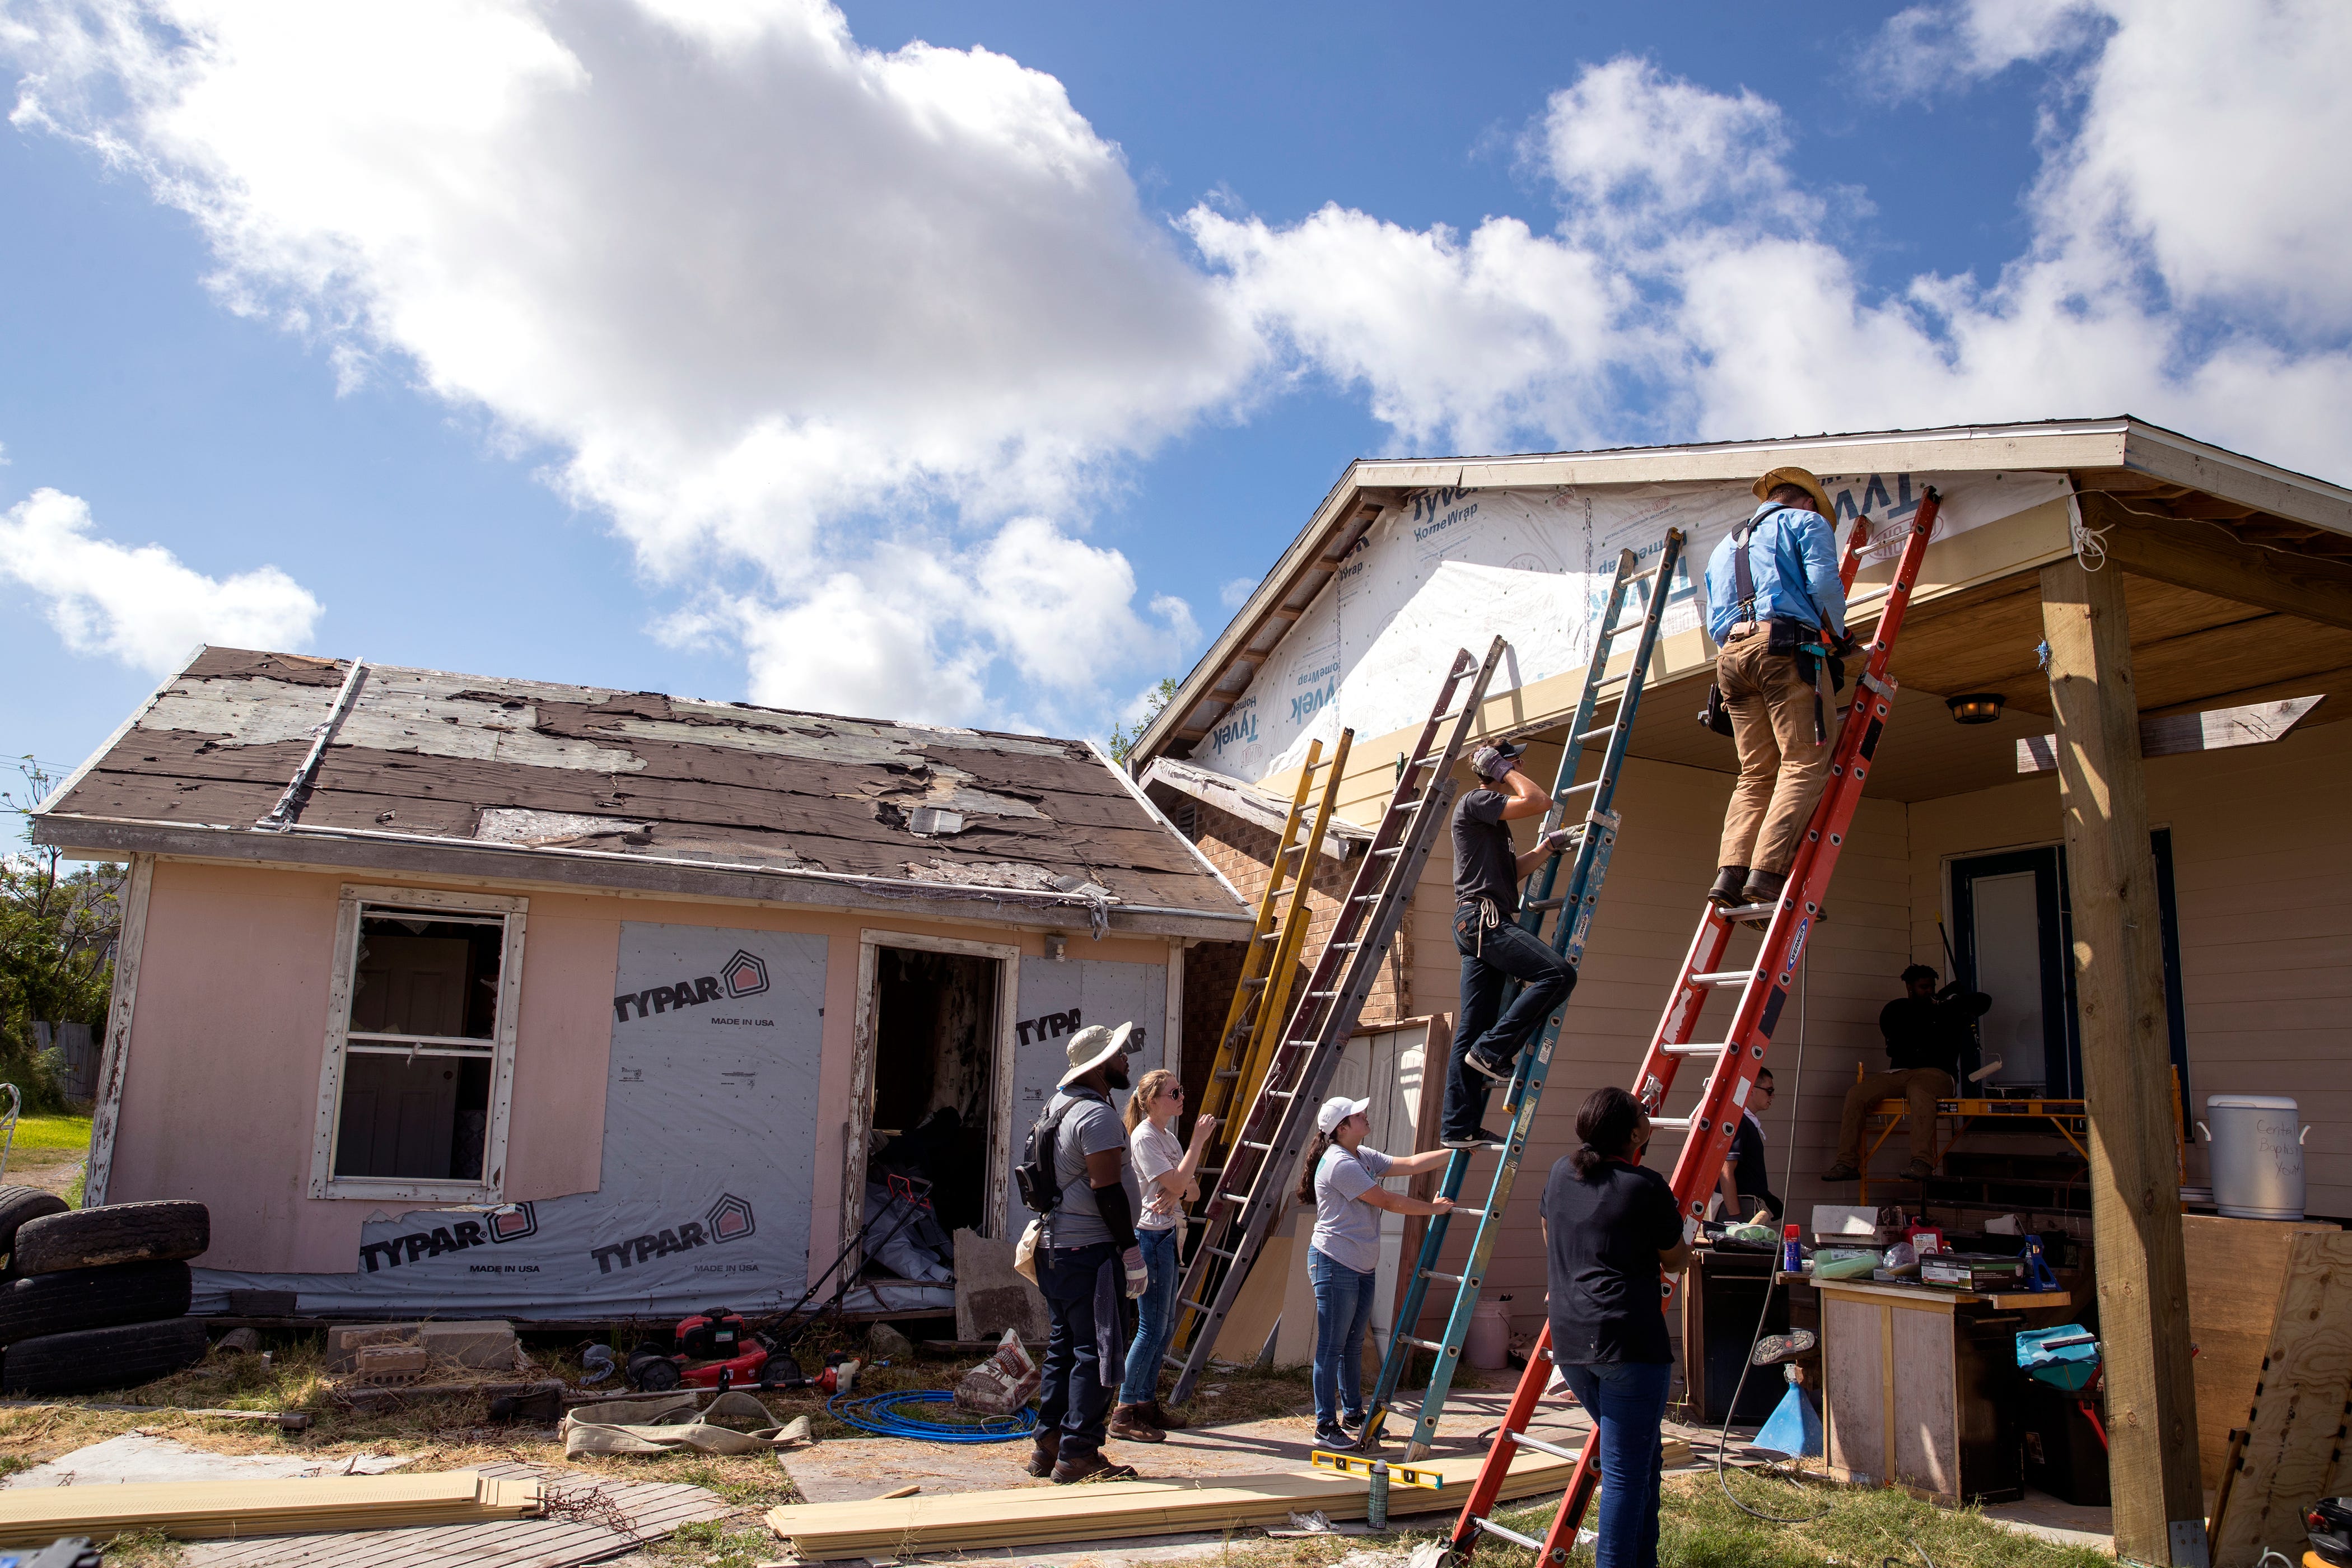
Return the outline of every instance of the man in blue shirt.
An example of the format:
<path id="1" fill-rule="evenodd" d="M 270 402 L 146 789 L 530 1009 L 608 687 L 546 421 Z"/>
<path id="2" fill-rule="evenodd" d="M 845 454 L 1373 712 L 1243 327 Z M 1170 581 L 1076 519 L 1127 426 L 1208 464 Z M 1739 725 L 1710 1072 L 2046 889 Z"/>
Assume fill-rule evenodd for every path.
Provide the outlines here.
<path id="1" fill-rule="evenodd" d="M 1709 634 L 1719 648 L 1717 685 L 1732 726 L 1740 771 L 1728 809 L 1710 900 L 1729 906 L 1776 901 L 1827 777 L 1831 748 L 1822 737 L 1828 717 L 1817 700 L 1817 658 L 1849 650 L 1830 500 L 1820 480 L 1803 468 L 1776 468 L 1757 481 L 1752 490 L 1763 504 L 1714 549 L 1706 572 Z"/>

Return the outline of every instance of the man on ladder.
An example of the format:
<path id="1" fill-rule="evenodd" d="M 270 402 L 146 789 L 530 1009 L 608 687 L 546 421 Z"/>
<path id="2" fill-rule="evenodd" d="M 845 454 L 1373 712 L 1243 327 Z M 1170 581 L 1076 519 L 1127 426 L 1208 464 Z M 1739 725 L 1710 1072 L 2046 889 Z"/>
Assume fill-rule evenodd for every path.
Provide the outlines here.
<path id="1" fill-rule="evenodd" d="M 1709 633 L 1719 649 L 1716 683 L 1740 762 L 1718 855 L 1719 873 L 1707 897 L 1721 906 L 1747 906 L 1776 900 L 1827 777 L 1830 694 L 1823 690 L 1822 660 L 1851 655 L 1832 521 L 1834 510 L 1820 480 L 1807 469 L 1789 466 L 1768 472 L 1752 488 L 1759 508 L 1715 548 L 1705 574 Z"/>
<path id="2" fill-rule="evenodd" d="M 1553 804 L 1544 789 L 1517 767 L 1525 745 L 1507 743 L 1478 748 L 1472 764 L 1482 784 L 1462 795 L 1452 818 L 1456 905 L 1452 928 L 1461 959 L 1461 995 L 1442 1121 L 1442 1145 L 1450 1149 L 1474 1148 L 1504 1141 L 1481 1126 L 1495 1084 L 1510 1082 L 1520 1050 L 1573 991 L 1577 971 L 1550 944 L 1517 923 L 1519 885 L 1544 859 L 1571 844 L 1575 831 L 1563 828 L 1543 836 L 1525 854 L 1517 854 L 1508 822 L 1546 814 Z M 1515 979 L 1524 987 L 1507 1010 L 1501 1005 L 1506 987 Z"/>

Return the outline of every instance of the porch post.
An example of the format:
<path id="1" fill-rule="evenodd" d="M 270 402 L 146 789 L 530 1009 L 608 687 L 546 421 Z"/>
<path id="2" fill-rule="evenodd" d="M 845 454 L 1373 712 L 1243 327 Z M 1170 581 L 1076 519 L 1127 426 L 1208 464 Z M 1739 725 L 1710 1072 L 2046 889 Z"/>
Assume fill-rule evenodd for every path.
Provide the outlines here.
<path id="1" fill-rule="evenodd" d="M 2090 1179 L 2100 1329 L 2105 1367 L 2115 1542 L 2117 1558 L 2181 1568 L 2206 1568 L 2207 1555 L 2190 1357 L 2159 921 L 2120 569 L 2088 572 L 2073 557 L 2042 568 L 2041 587 L 2062 796 L 2091 1166 Z"/>

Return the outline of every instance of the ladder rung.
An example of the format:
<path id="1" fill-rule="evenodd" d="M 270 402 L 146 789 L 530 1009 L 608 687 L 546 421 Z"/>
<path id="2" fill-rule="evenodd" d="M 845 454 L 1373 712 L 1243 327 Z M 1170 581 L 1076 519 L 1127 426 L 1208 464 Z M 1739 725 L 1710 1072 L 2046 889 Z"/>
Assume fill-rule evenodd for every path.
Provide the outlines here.
<path id="1" fill-rule="evenodd" d="M 1269 979 L 1265 977 L 1245 978 L 1241 983 L 1244 988 L 1262 988 L 1269 984 Z"/>
<path id="2" fill-rule="evenodd" d="M 1736 1048 L 1725 1043 L 1695 1043 L 1680 1045 L 1664 1045 L 1659 1048 L 1666 1054 L 1677 1056 L 1719 1055 L 1727 1049 Z"/>
<path id="3" fill-rule="evenodd" d="M 1595 737 L 1612 734 L 1619 728 L 1619 723 L 1613 722 L 1610 724 L 1581 732 L 1578 737 L 1579 743 Z"/>
<path id="4" fill-rule="evenodd" d="M 1213 1075 L 1213 1078 L 1222 1080 L 1227 1080 L 1238 1079 L 1241 1075 L 1238 1068 L 1216 1070 Z"/>
<path id="5" fill-rule="evenodd" d="M 1753 969 L 1694 973 L 1689 978 L 1689 984 L 1705 986 L 1718 986 L 1747 983 L 1758 973 Z"/>
<path id="6" fill-rule="evenodd" d="M 1190 1307 L 1205 1313 L 1214 1310 L 1210 1305 L 1187 1299 L 1181 1299 L 1181 1304 Z"/>
<path id="7" fill-rule="evenodd" d="M 1731 907 L 1717 906 L 1717 912 L 1727 921 L 1736 921 L 1771 913 L 1778 906 L 1777 900 Z"/>
<path id="8" fill-rule="evenodd" d="M 1242 1146 L 1258 1150 L 1271 1152 L 1275 1146 L 1272 1142 L 1249 1140 L 1242 1140 Z"/>
<path id="9" fill-rule="evenodd" d="M 1422 1277 L 1428 1279 L 1441 1280 L 1459 1285 L 1465 1282 L 1465 1277 L 1459 1275 L 1442 1272 L 1434 1269 L 1424 1269 L 1420 1271 Z"/>
<path id="10" fill-rule="evenodd" d="M 1305 994 L 1307 998 L 1327 998 L 1336 996 L 1340 994 L 1338 990 L 1310 990 Z"/>
<path id="11" fill-rule="evenodd" d="M 1449 1355 L 1454 1353 L 1444 1344 L 1409 1335 L 1399 1335 L 1406 1342 L 1436 1353 Z"/>
<path id="12" fill-rule="evenodd" d="M 1650 1125 L 1654 1130 L 1689 1131 L 1694 1124 L 1694 1119 L 1691 1115 L 1677 1117 L 1654 1117 L 1650 1119 Z"/>
<path id="13" fill-rule="evenodd" d="M 1236 1259 L 1239 1256 L 1238 1252 L 1211 1246 L 1204 1243 L 1205 1249 L 1217 1256 L 1231 1259 Z"/>
<path id="14" fill-rule="evenodd" d="M 1529 910 L 1547 910 L 1559 909 L 1568 901 L 1567 897 L 1563 896 L 1529 901 L 1523 907 Z"/>
<path id="15" fill-rule="evenodd" d="M 1567 795 L 1576 793 L 1596 790 L 1606 781 L 1605 775 L 1589 782 L 1570 786 L 1557 793 L 1555 799 L 1564 800 Z"/>
<path id="16" fill-rule="evenodd" d="M 1248 1199 L 1246 1195 L 1231 1192 L 1225 1192 L 1216 1194 L 1220 1200 L 1239 1205 L 1246 1205 Z"/>
<path id="17" fill-rule="evenodd" d="M 1327 945 L 1327 951 L 1353 951 L 1363 945 L 1360 941 L 1341 943 L 1331 943 Z"/>
<path id="18" fill-rule="evenodd" d="M 1256 939 L 1261 942 L 1276 941 L 1282 933 L 1278 931 L 1265 932 Z"/>
<path id="19" fill-rule="evenodd" d="M 1517 1444 L 1571 1463 L 1580 1459 L 1579 1450 L 1566 1448 L 1544 1439 L 1538 1438 L 1524 1432 L 1506 1432 L 1507 1435 Z"/>
<path id="20" fill-rule="evenodd" d="M 1372 852 L 1375 858 L 1383 858 L 1401 855 L 1405 852 L 1407 847 L 1402 845 L 1376 850 Z"/>
<path id="21" fill-rule="evenodd" d="M 1540 1555 L 1543 1550 L 1542 1542 L 1499 1524 L 1483 1516 L 1472 1516 L 1471 1522 L 1477 1530 L 1496 1536 Z"/>

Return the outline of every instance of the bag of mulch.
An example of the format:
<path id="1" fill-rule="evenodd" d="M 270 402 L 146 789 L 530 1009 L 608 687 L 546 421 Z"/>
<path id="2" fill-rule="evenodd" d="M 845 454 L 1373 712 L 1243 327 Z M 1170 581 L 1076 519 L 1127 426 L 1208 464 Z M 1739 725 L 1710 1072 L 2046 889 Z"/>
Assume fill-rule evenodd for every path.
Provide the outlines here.
<path id="1" fill-rule="evenodd" d="M 1006 1416 L 1024 1407 L 1035 1394 L 1042 1378 L 1041 1369 L 1026 1351 L 1015 1330 L 1007 1328 L 996 1350 L 987 1359 L 963 1375 L 954 1391 L 953 1402 L 958 1408 L 982 1415 Z"/>

